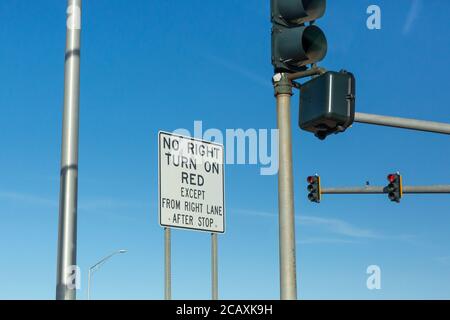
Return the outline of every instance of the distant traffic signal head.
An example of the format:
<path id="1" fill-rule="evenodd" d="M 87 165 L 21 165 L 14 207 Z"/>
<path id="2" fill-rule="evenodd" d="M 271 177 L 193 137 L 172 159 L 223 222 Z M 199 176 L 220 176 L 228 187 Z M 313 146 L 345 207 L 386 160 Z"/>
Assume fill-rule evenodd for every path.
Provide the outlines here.
<path id="1" fill-rule="evenodd" d="M 327 50 L 327 41 L 325 36 L 321 29 L 314 25 L 305 25 L 305 23 L 313 21 L 323 16 L 326 8 L 326 0 L 271 0 L 271 19 L 273 24 L 272 31 L 272 63 L 276 72 L 295 72 L 304 70 L 306 65 L 320 61 L 325 57 Z"/>
<path id="2" fill-rule="evenodd" d="M 386 188 L 386 192 L 387 190 L 389 200 L 399 203 L 401 198 L 403 194 L 402 185 L 402 177 L 400 174 L 396 173 L 397 174 L 390 174 L 386 177 L 389 182 L 388 186 Z"/>
<path id="3" fill-rule="evenodd" d="M 307 188 L 308 192 L 308 199 L 313 202 L 320 203 L 321 197 L 321 195 L 320 176 L 317 175 L 313 176 L 309 176 L 307 179 L 308 184 Z"/>

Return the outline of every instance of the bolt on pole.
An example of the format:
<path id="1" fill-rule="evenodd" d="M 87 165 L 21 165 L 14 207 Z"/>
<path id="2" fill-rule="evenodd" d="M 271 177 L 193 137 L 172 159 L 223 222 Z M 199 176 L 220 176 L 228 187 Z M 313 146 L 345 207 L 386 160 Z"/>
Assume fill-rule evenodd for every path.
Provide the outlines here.
<path id="1" fill-rule="evenodd" d="M 77 273 L 76 264 L 77 234 L 77 189 L 78 167 L 78 146 L 79 112 L 80 70 L 80 45 L 81 23 L 81 0 L 68 0 L 67 7 L 65 66 L 64 97 L 64 105 L 62 135 L 61 160 L 60 183 L 59 214 L 58 252 L 57 265 L 57 276 L 56 299 L 61 300 L 76 300 L 76 294 Z"/>
<path id="2" fill-rule="evenodd" d="M 283 300 L 297 300 L 295 238 L 294 200 L 293 179 L 292 148 L 290 102 L 292 94 L 292 84 L 285 74 L 276 74 L 273 79 L 277 104 L 277 121 L 279 132 L 279 164 L 278 185 L 279 219 L 279 243 L 280 265 L 280 298 Z"/>

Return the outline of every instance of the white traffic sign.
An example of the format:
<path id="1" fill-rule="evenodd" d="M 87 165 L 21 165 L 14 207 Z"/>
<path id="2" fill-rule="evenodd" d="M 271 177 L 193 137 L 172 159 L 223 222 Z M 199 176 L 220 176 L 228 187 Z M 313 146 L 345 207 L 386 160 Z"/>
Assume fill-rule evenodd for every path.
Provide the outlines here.
<path id="1" fill-rule="evenodd" d="M 188 229 L 216 233 L 225 233 L 224 176 L 224 149 L 223 145 L 207 141 L 199 140 L 188 137 L 160 131 L 159 136 L 159 222 L 161 226 Z"/>

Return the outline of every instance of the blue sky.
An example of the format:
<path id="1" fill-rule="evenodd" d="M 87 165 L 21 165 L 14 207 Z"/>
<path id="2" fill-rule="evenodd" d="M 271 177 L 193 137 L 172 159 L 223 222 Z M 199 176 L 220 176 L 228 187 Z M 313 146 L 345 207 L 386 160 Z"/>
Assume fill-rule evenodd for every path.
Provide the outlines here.
<path id="1" fill-rule="evenodd" d="M 82 270 L 82 287 L 77 298 L 86 298 L 87 268 L 109 252 L 125 247 L 130 253 L 114 258 L 93 276 L 92 297 L 98 299 L 159 299 L 163 297 L 163 231 L 157 223 L 157 130 L 192 129 L 196 119 L 206 128 L 274 128 L 276 124 L 274 99 L 271 85 L 269 0 L 199 1 L 85 0 L 83 4 L 82 33 L 81 98 L 78 234 L 78 263 Z M 400 298 L 450 298 L 450 211 L 448 195 L 405 195 L 400 205 L 389 202 L 386 196 L 325 196 L 320 205 L 307 202 L 305 176 L 320 172 L 324 186 L 385 184 L 386 174 L 399 169 L 408 185 L 450 183 L 449 157 L 450 143 L 447 136 L 356 124 L 344 134 L 329 137 L 323 142 L 297 128 L 298 94 L 294 95 L 292 111 L 297 249 L 298 292 L 300 298 L 385 299 Z M 55 294 L 57 230 L 65 33 L 65 1 L 47 0 L 36 2 L 7 0 L 0 2 L 0 253 L 0 299 L 53 299 Z M 357 77 L 357 111 L 450 122 L 448 79 L 450 50 L 448 14 L 450 3 L 444 0 L 352 1 L 328 1 L 327 15 L 318 22 L 328 37 L 329 51 L 321 65 L 332 70 L 348 69 Z M 279 298 L 277 194 L 277 176 L 261 176 L 257 165 L 227 165 L 226 174 L 227 233 L 219 238 L 220 297 L 226 299 L 275 299 Z M 206 299 L 210 297 L 210 247 L 209 234 L 175 230 L 173 234 L 173 298 Z M 367 6 L 377 3 L 382 9 L 382 30 L 371 31 L 366 28 Z M 374 263 L 382 269 L 382 289 L 371 291 L 366 288 L 366 268 Z"/>

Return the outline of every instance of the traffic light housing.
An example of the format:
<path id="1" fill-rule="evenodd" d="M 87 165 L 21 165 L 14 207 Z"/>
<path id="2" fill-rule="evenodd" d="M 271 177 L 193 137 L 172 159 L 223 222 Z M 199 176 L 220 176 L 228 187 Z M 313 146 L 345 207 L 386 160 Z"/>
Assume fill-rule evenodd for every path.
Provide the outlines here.
<path id="1" fill-rule="evenodd" d="M 308 194 L 308 199 L 312 202 L 320 203 L 321 199 L 321 191 L 320 180 L 320 176 L 316 175 L 314 176 L 309 176 L 307 179 L 308 184 L 307 189 L 309 193 Z"/>
<path id="2" fill-rule="evenodd" d="M 398 173 L 394 173 L 396 174 L 388 174 L 387 178 L 389 182 L 388 186 L 386 188 L 386 192 L 387 190 L 389 200 L 399 203 L 401 198 L 403 194 L 402 185 L 402 176 Z"/>
<path id="3" fill-rule="evenodd" d="M 286 72 L 298 72 L 306 69 L 306 65 L 320 61 L 325 57 L 327 50 L 327 40 L 322 30 L 318 27 L 312 24 L 306 25 L 305 23 L 314 21 L 324 15 L 326 8 L 326 0 L 271 0 L 272 41 L 272 63 L 274 67 L 275 73 Z"/>
<path id="4" fill-rule="evenodd" d="M 330 71 L 318 76 L 303 84 L 300 88 L 301 93 L 300 97 L 299 120 L 299 125 L 302 130 L 308 131 L 313 133 L 321 140 L 325 139 L 328 135 L 345 131 L 353 123 L 355 114 L 355 78 L 353 74 L 345 71 L 337 72 Z"/>

